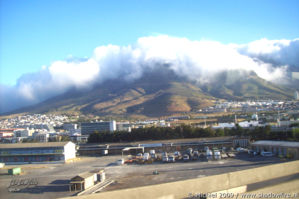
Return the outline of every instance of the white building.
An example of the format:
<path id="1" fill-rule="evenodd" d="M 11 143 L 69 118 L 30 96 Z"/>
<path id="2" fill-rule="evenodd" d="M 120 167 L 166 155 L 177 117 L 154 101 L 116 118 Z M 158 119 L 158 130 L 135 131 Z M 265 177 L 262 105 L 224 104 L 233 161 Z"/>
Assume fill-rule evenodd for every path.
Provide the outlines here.
<path id="1" fill-rule="evenodd" d="M 33 136 L 34 140 L 38 141 L 39 142 L 48 142 L 49 134 L 50 133 L 42 132 L 37 132 L 33 133 Z"/>
<path id="2" fill-rule="evenodd" d="M 131 124 L 128 122 L 118 122 L 116 125 L 117 132 L 118 131 L 122 131 L 131 132 Z"/>
<path id="3" fill-rule="evenodd" d="M 14 137 L 21 137 L 26 138 L 32 136 L 34 132 L 34 129 L 18 129 L 14 131 Z"/>
<path id="4" fill-rule="evenodd" d="M 72 159 L 76 158 L 76 145 L 71 142 L 50 142 L 46 143 L 28 143 L 6 144 L 0 144 L 0 162 L 9 163 L 14 163 L 23 164 L 29 163 L 52 162 L 66 162 Z"/>
<path id="5" fill-rule="evenodd" d="M 212 126 L 213 129 L 224 128 L 234 128 L 235 127 L 235 123 L 219 123 L 218 126 Z"/>
<path id="6" fill-rule="evenodd" d="M 72 131 L 78 129 L 78 125 L 73 123 L 67 123 L 63 124 L 63 129 L 67 131 Z"/>
<path id="7" fill-rule="evenodd" d="M 247 122 L 249 121 L 243 121 L 245 122 L 240 122 L 238 123 L 240 127 L 245 128 L 255 127 L 259 126 L 259 122 L 257 121 L 251 121 Z"/>
<path id="8" fill-rule="evenodd" d="M 81 123 L 81 134 L 84 135 L 93 133 L 97 131 L 100 132 L 112 132 L 116 131 L 116 121 L 113 120 L 113 121 L 106 122 L 104 121 L 101 122 Z"/>

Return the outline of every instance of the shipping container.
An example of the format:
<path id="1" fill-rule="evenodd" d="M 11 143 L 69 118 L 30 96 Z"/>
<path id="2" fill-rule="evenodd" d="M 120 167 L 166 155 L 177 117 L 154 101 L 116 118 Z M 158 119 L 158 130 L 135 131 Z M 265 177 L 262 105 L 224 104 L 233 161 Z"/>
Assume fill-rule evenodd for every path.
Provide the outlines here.
<path id="1" fill-rule="evenodd" d="M 0 163 L 0 168 L 4 168 L 5 164 L 6 163 Z"/>
<path id="2" fill-rule="evenodd" d="M 109 150 L 106 149 L 102 150 L 102 155 L 108 155 L 108 151 Z"/>
<path id="3" fill-rule="evenodd" d="M 11 175 L 17 175 L 21 174 L 21 168 L 19 167 L 16 168 L 8 169 L 8 174 Z"/>

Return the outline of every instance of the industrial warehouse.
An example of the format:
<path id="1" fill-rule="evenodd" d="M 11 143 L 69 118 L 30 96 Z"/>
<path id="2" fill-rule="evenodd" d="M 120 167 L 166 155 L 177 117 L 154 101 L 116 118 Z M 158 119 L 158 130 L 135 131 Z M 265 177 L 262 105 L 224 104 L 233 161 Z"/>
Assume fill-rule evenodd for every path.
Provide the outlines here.
<path id="1" fill-rule="evenodd" d="M 270 152 L 274 155 L 275 155 L 292 158 L 297 159 L 299 159 L 299 142 L 281 141 L 261 140 L 259 141 L 257 141 L 251 144 L 253 151 L 255 151 L 259 153 L 262 152 Z"/>
<path id="2" fill-rule="evenodd" d="M 248 138 L 224 137 L 220 138 L 211 138 L 153 141 L 146 141 L 130 143 L 88 144 L 80 144 L 77 152 L 72 142 L 49 143 L 1 144 L 1 158 L 7 158 L 9 153 L 14 154 L 24 149 L 23 154 L 15 155 L 19 160 L 14 159 L 10 160 L 10 164 L 23 164 L 21 158 L 25 158 L 25 148 L 29 147 L 26 152 L 27 158 L 31 156 L 31 163 L 40 163 L 44 157 L 43 163 L 57 162 L 59 164 L 23 165 L 16 169 L 11 165 L 5 166 L 0 176 L 0 190 L 6 198 L 18 199 L 18 193 L 25 194 L 29 197 L 38 199 L 39 193 L 43 193 L 46 199 L 79 196 L 77 197 L 96 198 L 97 194 L 109 195 L 105 198 L 115 198 L 110 196 L 111 192 L 119 194 L 116 198 L 120 198 L 123 190 L 131 196 L 131 192 L 135 194 L 134 189 L 143 194 L 148 194 L 150 198 L 155 198 L 155 192 L 163 196 L 165 190 L 170 193 L 180 196 L 194 191 L 188 183 L 195 184 L 201 190 L 215 192 L 241 186 L 242 187 L 256 183 L 260 183 L 257 188 L 262 188 L 267 185 L 268 179 L 283 177 L 279 179 L 279 183 L 294 183 L 290 180 L 298 177 L 298 162 L 293 159 L 289 158 L 266 155 L 262 152 L 271 152 L 270 148 L 264 144 L 272 141 L 258 141 L 251 144 Z M 25 180 L 39 183 L 25 187 L 15 183 L 15 177 L 20 182 Z M 80 155 L 79 159 L 68 164 L 61 164 L 73 155 L 74 158 L 76 152 Z M 286 154 L 299 144 L 298 142 L 287 142 Z M 56 149 L 55 153 L 58 159 L 47 162 L 46 158 L 53 154 Z M 258 146 L 259 153 L 252 155 L 250 148 Z M 184 191 L 174 192 L 178 187 L 184 187 Z M 272 147 L 279 143 L 282 147 L 284 142 L 270 143 Z M 233 187 L 225 186 L 227 181 L 232 183 Z M 241 176 L 254 176 L 250 180 Z M 147 190 L 156 190 L 149 193 L 142 188 L 143 186 Z M 175 185 L 175 189 L 167 185 Z M 207 186 L 207 184 L 216 185 L 218 186 Z M 236 177 L 227 179 L 228 176 Z M 2 152 L 7 153 L 4 157 Z M 280 151 L 284 149 L 274 149 Z M 298 185 L 297 180 L 294 184 Z"/>
<path id="3" fill-rule="evenodd" d="M 50 142 L 46 143 L 28 143 L 6 144 L 0 144 L 0 162 L 7 163 L 16 163 L 21 164 L 28 163 L 51 162 L 66 162 L 72 159 L 76 158 L 76 145 L 71 142 Z"/>

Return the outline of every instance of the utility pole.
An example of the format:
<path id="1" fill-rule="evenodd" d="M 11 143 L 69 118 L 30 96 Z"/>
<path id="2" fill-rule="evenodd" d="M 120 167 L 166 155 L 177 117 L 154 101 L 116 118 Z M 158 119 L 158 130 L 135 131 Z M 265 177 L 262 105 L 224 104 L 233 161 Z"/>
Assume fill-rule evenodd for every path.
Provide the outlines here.
<path id="1" fill-rule="evenodd" d="M 277 119 L 278 127 L 280 127 L 280 113 L 278 109 L 278 118 Z"/>

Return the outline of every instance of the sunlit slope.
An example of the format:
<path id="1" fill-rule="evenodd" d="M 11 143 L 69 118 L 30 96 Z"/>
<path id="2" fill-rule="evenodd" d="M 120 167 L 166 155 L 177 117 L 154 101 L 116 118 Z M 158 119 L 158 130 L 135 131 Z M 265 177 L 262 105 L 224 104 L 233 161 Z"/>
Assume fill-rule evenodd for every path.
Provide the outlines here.
<path id="1" fill-rule="evenodd" d="M 156 117 L 188 112 L 197 110 L 200 108 L 212 105 L 216 99 L 240 100 L 253 99 L 289 99 L 293 97 L 292 90 L 280 87 L 264 80 L 252 73 L 240 75 L 239 73 L 223 73 L 212 80 L 204 84 L 200 84 L 200 82 L 191 81 L 185 78 L 177 76 L 171 70 L 151 71 L 138 80 L 123 80 L 119 79 L 107 81 L 99 84 L 94 87 L 79 91 L 74 88 L 65 93 L 33 106 L 17 110 L 13 113 L 29 112 L 30 113 L 41 113 L 54 112 L 58 113 L 71 112 L 104 116 L 109 116 L 128 117 L 132 115 L 138 115 L 148 117 Z"/>

